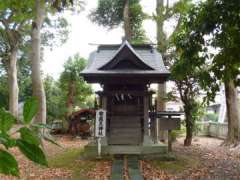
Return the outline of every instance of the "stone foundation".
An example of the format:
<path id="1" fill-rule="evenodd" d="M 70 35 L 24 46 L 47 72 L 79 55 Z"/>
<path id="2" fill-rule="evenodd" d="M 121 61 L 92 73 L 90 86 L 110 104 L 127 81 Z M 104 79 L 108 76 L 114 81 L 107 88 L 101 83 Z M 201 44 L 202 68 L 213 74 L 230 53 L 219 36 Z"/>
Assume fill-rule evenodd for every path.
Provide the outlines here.
<path id="1" fill-rule="evenodd" d="M 167 145 L 162 143 L 158 143 L 156 144 L 145 144 L 137 146 L 131 145 L 104 145 L 101 147 L 102 153 L 102 155 L 106 155 L 123 154 L 134 154 L 139 155 L 158 154 L 163 154 L 167 153 Z M 89 156 L 97 156 L 97 144 L 93 142 L 90 142 L 89 144 L 85 146 L 85 153 L 86 151 Z"/>

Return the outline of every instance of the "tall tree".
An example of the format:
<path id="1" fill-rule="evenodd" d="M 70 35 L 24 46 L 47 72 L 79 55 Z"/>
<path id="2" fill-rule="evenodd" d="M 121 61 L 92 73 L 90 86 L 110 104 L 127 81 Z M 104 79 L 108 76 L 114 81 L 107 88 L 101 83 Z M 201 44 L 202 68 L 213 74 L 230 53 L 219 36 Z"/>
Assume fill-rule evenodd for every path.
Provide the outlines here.
<path id="1" fill-rule="evenodd" d="M 129 0 L 125 0 L 124 4 L 123 15 L 124 27 L 125 35 L 125 39 L 129 41 L 131 41 L 132 35 L 130 21 L 130 13 Z"/>
<path id="2" fill-rule="evenodd" d="M 147 39 L 145 35 L 145 33 L 142 27 L 142 23 L 145 17 L 145 15 L 142 10 L 142 8 L 140 4 L 140 0 L 98 0 L 98 4 L 97 8 L 93 11 L 91 12 L 90 17 L 91 18 L 93 22 L 95 22 L 99 25 L 107 27 L 111 29 L 112 29 L 119 26 L 119 25 L 123 24 L 124 34 L 124 38 L 133 43 L 141 43 L 147 41 Z"/>
<path id="3" fill-rule="evenodd" d="M 37 97 L 39 101 L 39 110 L 35 118 L 35 121 L 45 123 L 46 121 L 46 100 L 45 93 L 41 77 L 40 65 L 41 57 L 41 29 L 44 21 L 46 10 L 45 3 L 40 0 L 35 0 L 35 11 L 36 13 L 32 23 L 31 36 L 31 49 L 32 47 L 31 54 L 32 52 L 31 57 L 32 77 L 33 95 L 33 96 Z"/>
<path id="4" fill-rule="evenodd" d="M 19 88 L 19 102 L 23 101 L 25 100 L 27 96 L 31 96 L 31 91 L 32 93 L 31 86 L 31 82 L 30 73 L 31 75 L 30 61 L 28 55 L 29 48 L 28 44 L 25 42 L 19 45 L 17 63 L 17 73 Z M 5 41 L 1 41 L 0 52 L 1 50 L 0 71 L 0 77 L 1 81 L 0 92 L 1 96 L 0 101 L 1 101 L 0 106 L 5 108 L 6 109 L 10 108 L 9 107 L 9 102 L 8 98 L 9 94 L 8 79 L 7 74 L 8 54 L 4 53 L 8 51 L 3 51 L 4 47 Z"/>
<path id="5" fill-rule="evenodd" d="M 28 8 L 29 3 L 24 1 L 25 2 L 21 2 L 16 0 L 7 0 L 2 2 L 0 6 L 0 32 L 1 40 L 4 41 L 1 45 L 5 52 L 3 53 L 4 57 L 1 57 L 2 61 L 5 65 L 8 78 L 9 101 L 9 110 L 16 118 L 18 114 L 18 95 L 19 91 L 17 79 L 17 56 L 20 44 L 22 43 L 24 33 L 24 29 L 27 29 L 28 21 L 29 17 L 32 15 Z"/>
<path id="6" fill-rule="evenodd" d="M 31 28 L 30 23 L 34 15 L 35 10 L 33 6 L 34 4 L 33 0 L 29 1 L 7 0 L 0 4 L 0 35 L 1 47 L 0 46 L 1 57 L 0 58 L 6 70 L 8 77 L 9 104 L 9 108 L 10 112 L 12 112 L 15 117 L 19 113 L 17 112 L 18 108 L 18 97 L 19 91 L 17 74 L 17 59 L 22 56 L 22 50 L 29 44 L 28 40 L 30 35 L 29 33 Z M 46 32 L 43 34 L 51 34 Z"/>
<path id="7" fill-rule="evenodd" d="M 197 49 L 201 47 L 199 44 L 195 44 L 195 46 L 187 47 L 186 49 L 185 39 L 188 35 L 187 30 L 188 32 L 188 27 L 182 26 L 181 24 L 180 30 L 174 34 L 173 40 L 175 47 L 175 54 L 171 63 L 171 76 L 175 83 L 177 87 L 181 100 L 183 104 L 185 117 L 186 133 L 186 137 L 184 141 L 184 146 L 190 146 L 192 142 L 193 134 L 194 130 L 196 126 L 196 121 L 200 119 L 202 102 L 201 105 L 198 101 L 198 96 L 199 98 L 201 87 L 200 89 L 199 78 L 201 74 L 198 66 L 191 66 L 190 61 L 194 61 L 195 59 L 190 57 L 195 53 Z M 202 71 L 206 70 L 206 67 L 202 66 L 201 69 Z"/>
<path id="8" fill-rule="evenodd" d="M 32 67 L 32 79 L 33 91 L 33 95 L 37 97 L 40 103 L 39 110 L 35 119 L 36 122 L 41 122 L 45 123 L 46 121 L 46 97 L 41 76 L 40 64 L 41 58 L 41 29 L 43 25 L 45 19 L 47 15 L 47 10 L 49 9 L 53 11 L 51 12 L 55 12 L 54 10 L 62 11 L 68 7 L 73 5 L 74 2 L 76 2 L 76 6 L 78 6 L 82 5 L 82 1 L 64 0 L 55 0 L 48 2 L 50 1 L 37 0 L 33 0 L 34 4 L 34 9 L 35 15 L 32 22 L 31 37 L 31 41 L 32 53 L 31 57 Z"/>
<path id="9" fill-rule="evenodd" d="M 169 0 L 156 0 L 156 13 L 153 17 L 156 23 L 157 27 L 157 45 L 158 51 L 162 53 L 163 58 L 165 65 L 170 66 L 169 60 L 173 58 L 173 53 L 170 52 L 173 52 L 168 50 L 172 48 L 170 44 L 171 40 L 172 40 L 173 34 L 177 32 L 179 28 L 179 26 L 182 20 L 182 16 L 186 13 L 191 6 L 191 0 L 180 0 L 171 5 L 169 4 Z M 157 99 L 157 110 L 160 111 L 164 111 L 166 107 L 164 98 L 166 95 L 166 83 L 161 83 L 163 84 L 158 84 Z M 164 24 L 169 21 L 175 19 L 176 23 L 172 34 L 167 34 L 167 32 L 164 28 Z M 160 140 L 165 140 L 166 136 L 164 132 L 160 132 Z"/>
<path id="10" fill-rule="evenodd" d="M 67 119 L 72 113 L 75 105 L 81 106 L 88 96 L 92 94 L 92 91 L 90 86 L 84 82 L 83 78 L 81 77 L 79 73 L 83 70 L 86 65 L 86 60 L 82 58 L 77 54 L 68 59 L 64 66 L 64 70 L 61 74 L 60 79 L 60 87 L 62 91 L 63 96 L 64 96 L 67 109 L 67 114 L 66 112 Z"/>
<path id="11" fill-rule="evenodd" d="M 240 4 L 234 0 L 221 0 L 217 1 L 210 0 L 201 3 L 190 11 L 183 26 L 187 29 L 184 40 L 180 40 L 184 45 L 183 51 L 188 52 L 189 48 L 193 50 L 190 54 L 184 53 L 188 56 L 189 62 L 189 67 L 198 67 L 201 72 L 199 81 L 201 86 L 207 91 L 208 100 L 213 100 L 222 83 L 225 83 L 225 91 L 227 111 L 228 127 L 228 136 L 226 140 L 226 144 L 238 144 L 240 140 L 240 121 L 238 108 L 236 87 L 238 83 L 237 77 L 240 73 L 240 60 L 239 50 L 240 39 L 239 35 L 240 31 L 240 20 L 239 16 L 240 8 Z M 201 67 L 207 66 L 208 65 L 206 72 Z M 212 48 L 216 49 L 214 53 L 210 53 Z"/>

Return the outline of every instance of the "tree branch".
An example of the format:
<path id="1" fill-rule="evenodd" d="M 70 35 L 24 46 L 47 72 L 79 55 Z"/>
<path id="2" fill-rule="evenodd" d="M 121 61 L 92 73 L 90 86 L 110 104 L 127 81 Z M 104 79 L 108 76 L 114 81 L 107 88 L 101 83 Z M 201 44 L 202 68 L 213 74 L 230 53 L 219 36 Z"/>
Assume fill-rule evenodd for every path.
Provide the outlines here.
<path id="1" fill-rule="evenodd" d="M 169 0 L 167 0 L 166 8 L 169 9 Z"/>

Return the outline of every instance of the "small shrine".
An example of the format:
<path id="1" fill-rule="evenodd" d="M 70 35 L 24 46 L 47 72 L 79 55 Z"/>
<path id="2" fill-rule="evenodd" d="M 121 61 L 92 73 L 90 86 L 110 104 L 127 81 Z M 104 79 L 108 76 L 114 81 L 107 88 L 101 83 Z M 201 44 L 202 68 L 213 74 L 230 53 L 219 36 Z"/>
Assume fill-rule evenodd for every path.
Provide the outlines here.
<path id="1" fill-rule="evenodd" d="M 161 54 L 151 45 L 147 44 L 139 45 L 132 45 L 127 41 L 126 41 L 119 45 L 99 45 L 98 49 L 90 54 L 88 64 L 81 74 L 88 83 L 98 83 L 102 85 L 103 90 L 96 93 L 99 95 L 100 103 L 100 108 L 106 110 L 106 136 L 101 139 L 102 149 L 104 154 L 143 154 L 165 152 L 167 151 L 167 144 L 159 143 L 154 142 L 154 135 L 156 132 L 156 124 L 154 118 L 150 118 L 152 106 L 153 108 L 152 96 L 154 92 L 149 90 L 150 84 L 155 83 L 162 83 L 166 81 L 170 74 L 164 65 Z M 86 147 L 97 152 L 96 143 L 92 142 Z"/>

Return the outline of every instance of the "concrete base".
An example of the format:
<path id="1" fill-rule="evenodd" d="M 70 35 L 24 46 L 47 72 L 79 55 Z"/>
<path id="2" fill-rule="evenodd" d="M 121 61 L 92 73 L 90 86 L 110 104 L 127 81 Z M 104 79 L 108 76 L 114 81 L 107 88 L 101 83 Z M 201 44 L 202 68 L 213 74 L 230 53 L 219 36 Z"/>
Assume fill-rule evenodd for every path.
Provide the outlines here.
<path id="1" fill-rule="evenodd" d="M 157 154 L 162 154 L 167 153 L 167 145 L 162 143 L 157 143 L 159 144 L 145 144 L 137 146 L 129 145 L 103 145 L 102 148 L 102 155 L 106 155 L 123 154 L 134 154 L 138 155 Z M 85 146 L 85 150 L 88 155 L 91 156 L 97 156 L 97 144 L 92 142 Z"/>
<path id="2" fill-rule="evenodd" d="M 143 146 L 150 146 L 154 144 L 154 143 L 151 138 L 150 136 L 146 135 L 144 135 L 143 140 Z"/>

